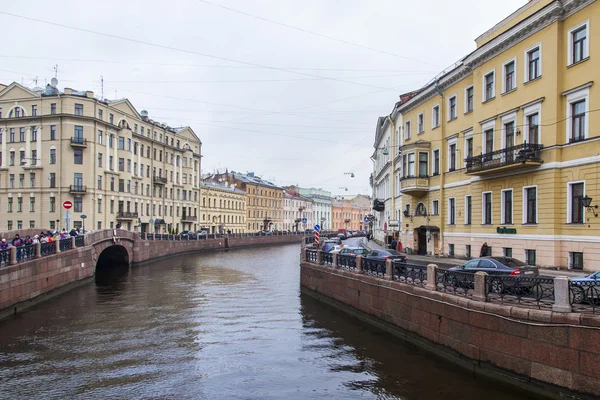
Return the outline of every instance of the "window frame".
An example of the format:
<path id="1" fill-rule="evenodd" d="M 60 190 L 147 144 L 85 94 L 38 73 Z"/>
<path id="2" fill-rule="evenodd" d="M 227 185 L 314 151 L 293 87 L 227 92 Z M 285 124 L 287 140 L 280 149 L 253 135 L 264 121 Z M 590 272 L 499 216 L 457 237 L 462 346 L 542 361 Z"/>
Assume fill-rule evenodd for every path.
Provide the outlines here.
<path id="1" fill-rule="evenodd" d="M 515 57 L 506 61 L 502 66 L 502 94 L 506 94 L 511 92 L 517 89 L 517 57 Z M 507 66 L 513 63 L 513 75 L 511 79 L 511 83 L 512 87 L 507 89 Z"/>
<path id="2" fill-rule="evenodd" d="M 572 222 L 572 211 L 573 207 L 572 194 L 572 186 L 576 184 L 583 184 L 583 197 L 586 193 L 586 180 L 580 180 L 576 181 L 567 182 L 567 224 L 580 225 L 584 225 L 586 220 L 585 215 L 586 211 L 582 204 L 582 222 Z"/>
<path id="3" fill-rule="evenodd" d="M 573 143 L 581 141 L 587 139 L 589 136 L 589 102 L 590 98 L 589 93 L 589 88 L 585 88 L 568 94 L 566 96 L 566 143 Z M 584 125 L 584 129 L 583 138 L 579 140 L 571 140 L 572 135 L 573 121 L 572 119 L 573 115 L 573 109 L 572 105 L 583 100 L 585 101 L 585 114 L 583 120 Z"/>
<path id="4" fill-rule="evenodd" d="M 590 57 L 589 47 L 590 37 L 590 20 L 588 19 L 568 30 L 567 35 L 568 35 L 567 42 L 567 66 L 575 65 L 582 62 L 586 60 Z M 581 59 L 575 62 L 573 55 L 574 45 L 574 33 L 582 29 L 585 28 L 586 38 L 585 42 L 583 46 L 583 53 Z"/>
<path id="5" fill-rule="evenodd" d="M 431 211 L 432 209 L 432 215 L 434 216 L 439 215 L 439 200 L 437 199 L 433 200 L 432 201 L 432 206 Z"/>
<path id="6" fill-rule="evenodd" d="M 522 187 L 522 225 L 537 225 L 539 221 L 538 219 L 539 211 L 539 196 L 538 185 L 531 185 Z M 529 216 L 528 202 L 527 191 L 529 189 L 535 189 L 536 193 L 535 200 L 535 222 L 528 222 Z"/>
<path id="7" fill-rule="evenodd" d="M 405 121 L 404 122 L 404 134 L 403 136 L 405 141 L 411 139 L 411 121 L 409 120 Z"/>
<path id="8" fill-rule="evenodd" d="M 458 150 L 457 145 L 457 138 L 453 138 L 455 139 L 448 140 L 448 155 L 447 166 L 448 172 L 453 172 L 459 169 L 458 166 L 458 161 L 457 156 L 456 154 Z M 452 158 L 451 149 L 453 145 L 454 147 L 454 164 L 455 164 L 453 169 L 451 168 Z"/>
<path id="9" fill-rule="evenodd" d="M 440 174 L 440 148 L 437 148 L 432 150 L 431 163 L 431 176 L 439 176 Z M 436 151 L 437 153 L 437 173 L 435 168 L 436 166 Z"/>
<path id="10" fill-rule="evenodd" d="M 421 134 L 424 133 L 424 112 L 421 112 L 417 117 L 417 130 L 418 128 L 417 134 Z"/>
<path id="11" fill-rule="evenodd" d="M 496 83 L 495 74 L 495 68 L 491 70 L 490 70 L 482 75 L 482 103 L 485 103 L 494 99 L 496 95 L 495 88 Z M 487 94 L 487 85 L 486 78 L 491 75 L 493 76 L 492 89 L 492 93 L 490 97 L 488 99 Z"/>
<path id="12" fill-rule="evenodd" d="M 481 206 L 482 214 L 482 225 L 493 225 L 493 192 L 491 191 L 485 191 L 487 192 L 482 192 L 482 208 Z M 490 197 L 490 207 L 489 224 L 487 221 L 486 223 L 488 214 L 486 209 L 485 198 L 488 193 Z"/>
<path id="13" fill-rule="evenodd" d="M 457 94 L 452 94 L 454 95 L 449 96 L 447 102 L 448 113 L 447 122 L 453 121 L 453 120 L 457 119 L 457 114 L 458 116 L 457 109 Z M 454 115 L 452 114 L 452 110 L 454 110 Z M 452 103 L 453 100 L 453 105 Z"/>
<path id="14" fill-rule="evenodd" d="M 542 43 L 540 42 L 524 50 L 524 84 L 541 78 L 543 73 L 542 70 L 543 58 L 542 47 Z M 537 48 L 539 52 L 538 63 L 538 75 L 533 78 L 530 75 L 530 64 L 531 62 L 530 57 L 530 53 L 534 52 Z"/>
<path id="15" fill-rule="evenodd" d="M 429 152 L 427 152 L 419 151 L 418 153 L 417 168 L 415 172 L 417 173 L 417 177 L 420 178 L 428 178 L 429 162 Z M 422 165 L 421 155 L 425 156 L 425 174 L 423 177 L 421 174 L 421 163 Z"/>
<path id="16" fill-rule="evenodd" d="M 529 132 L 530 128 L 529 123 L 529 119 L 532 115 L 538 114 L 537 136 L 537 143 L 541 145 L 542 141 L 541 131 L 542 129 L 541 123 L 542 117 L 542 111 L 541 102 L 537 103 L 523 109 L 523 117 L 524 137 L 523 141 L 525 141 L 525 137 L 529 139 Z"/>
<path id="17" fill-rule="evenodd" d="M 471 86 L 467 86 L 464 90 L 464 113 L 466 114 L 472 112 L 474 108 L 474 85 L 469 85 Z M 471 100 L 471 106 L 469 109 L 469 97 Z M 470 89 L 472 93 L 470 97 L 469 96 L 469 91 Z"/>
<path id="18" fill-rule="evenodd" d="M 473 145 L 474 141 L 474 136 L 473 131 L 474 130 L 470 129 L 464 133 L 464 149 L 463 154 L 464 152 L 464 158 L 472 157 L 474 154 L 469 155 L 467 150 L 468 148 L 468 140 L 471 140 L 471 145 L 473 153 L 474 153 L 474 149 L 475 149 Z"/>
<path id="19" fill-rule="evenodd" d="M 448 225 L 456 225 L 456 199 L 455 197 L 452 197 L 448 198 Z"/>
<path id="20" fill-rule="evenodd" d="M 501 225 L 514 225 L 514 191 L 512 187 L 507 189 L 502 189 L 501 192 Z M 506 193 L 511 192 L 510 213 L 510 221 L 507 221 L 506 216 L 507 216 L 506 209 L 507 211 L 506 204 Z"/>
<path id="21" fill-rule="evenodd" d="M 472 225 L 472 195 L 469 194 L 464 196 L 465 203 L 464 224 L 468 226 Z M 471 199 L 469 200 L 471 201 L 467 202 L 467 198 Z"/>
<path id="22" fill-rule="evenodd" d="M 440 126 L 440 104 L 438 103 L 432 107 L 432 117 L 431 121 L 432 125 L 432 129 L 434 129 Z M 436 119 L 437 116 L 437 121 Z M 436 111 L 437 109 L 437 113 Z"/>

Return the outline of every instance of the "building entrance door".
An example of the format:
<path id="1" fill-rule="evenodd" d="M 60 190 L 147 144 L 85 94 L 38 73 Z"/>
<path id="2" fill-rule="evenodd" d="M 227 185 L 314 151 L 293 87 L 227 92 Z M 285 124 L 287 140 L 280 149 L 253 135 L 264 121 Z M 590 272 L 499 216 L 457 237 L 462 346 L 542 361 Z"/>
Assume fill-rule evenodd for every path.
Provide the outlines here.
<path id="1" fill-rule="evenodd" d="M 426 255 L 427 253 L 427 239 L 426 235 L 427 229 L 424 227 L 419 227 L 417 231 L 418 241 L 418 245 L 417 254 L 422 255 Z"/>

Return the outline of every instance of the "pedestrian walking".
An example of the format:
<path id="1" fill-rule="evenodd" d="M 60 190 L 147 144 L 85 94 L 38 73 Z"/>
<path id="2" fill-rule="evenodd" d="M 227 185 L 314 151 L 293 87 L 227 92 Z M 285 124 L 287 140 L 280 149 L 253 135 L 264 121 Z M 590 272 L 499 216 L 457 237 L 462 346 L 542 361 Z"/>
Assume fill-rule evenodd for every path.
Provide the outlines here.
<path id="1" fill-rule="evenodd" d="M 487 243 L 488 242 L 484 242 L 484 243 L 481 248 L 480 255 L 480 257 L 484 257 L 488 255 L 488 251 L 489 249 Z"/>
<path id="2" fill-rule="evenodd" d="M 398 240 L 397 245 L 397 250 L 398 252 L 402 252 L 403 248 L 403 246 L 401 240 Z"/>
<path id="3" fill-rule="evenodd" d="M 395 238 L 393 238 L 391 242 L 391 244 L 390 248 L 394 250 L 395 250 L 397 246 L 397 242 Z"/>

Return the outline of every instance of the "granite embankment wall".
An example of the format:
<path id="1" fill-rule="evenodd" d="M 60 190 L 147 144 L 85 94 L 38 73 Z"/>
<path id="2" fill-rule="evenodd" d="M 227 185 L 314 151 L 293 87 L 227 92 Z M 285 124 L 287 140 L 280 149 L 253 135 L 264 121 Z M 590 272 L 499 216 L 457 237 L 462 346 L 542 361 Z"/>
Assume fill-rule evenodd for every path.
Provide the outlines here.
<path id="1" fill-rule="evenodd" d="M 301 267 L 301 284 L 310 293 L 342 309 L 390 331 L 406 340 L 436 353 L 475 372 L 507 380 L 530 390 L 537 390 L 557 398 L 565 395 L 580 398 L 596 398 L 600 393 L 600 317 L 575 313 L 562 313 L 482 302 L 402 283 L 310 263 L 303 261 Z"/>
<path id="2" fill-rule="evenodd" d="M 301 243 L 302 235 L 295 235 L 222 238 L 198 240 L 141 240 L 139 234 L 122 230 L 118 231 L 117 238 L 114 238 L 112 229 L 85 235 L 85 246 L 61 252 L 15 263 L 0 268 L 0 317 L 15 313 L 33 303 L 41 300 L 51 294 L 59 293 L 84 281 L 94 275 L 97 261 L 103 251 L 112 246 L 122 246 L 127 250 L 129 261 L 134 263 L 174 256 L 180 254 L 211 250 L 249 246 L 294 243 Z"/>

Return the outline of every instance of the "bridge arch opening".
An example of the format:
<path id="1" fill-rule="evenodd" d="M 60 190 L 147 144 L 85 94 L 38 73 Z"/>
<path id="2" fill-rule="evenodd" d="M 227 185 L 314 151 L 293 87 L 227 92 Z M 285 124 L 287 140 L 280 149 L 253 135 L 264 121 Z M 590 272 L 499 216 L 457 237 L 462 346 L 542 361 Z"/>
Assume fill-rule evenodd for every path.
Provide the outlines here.
<path id="1" fill-rule="evenodd" d="M 126 280 L 129 273 L 129 267 L 130 263 L 129 259 L 129 255 L 126 248 L 120 245 L 112 245 L 103 250 L 97 259 L 95 271 L 95 281 L 98 286 L 111 285 Z"/>

